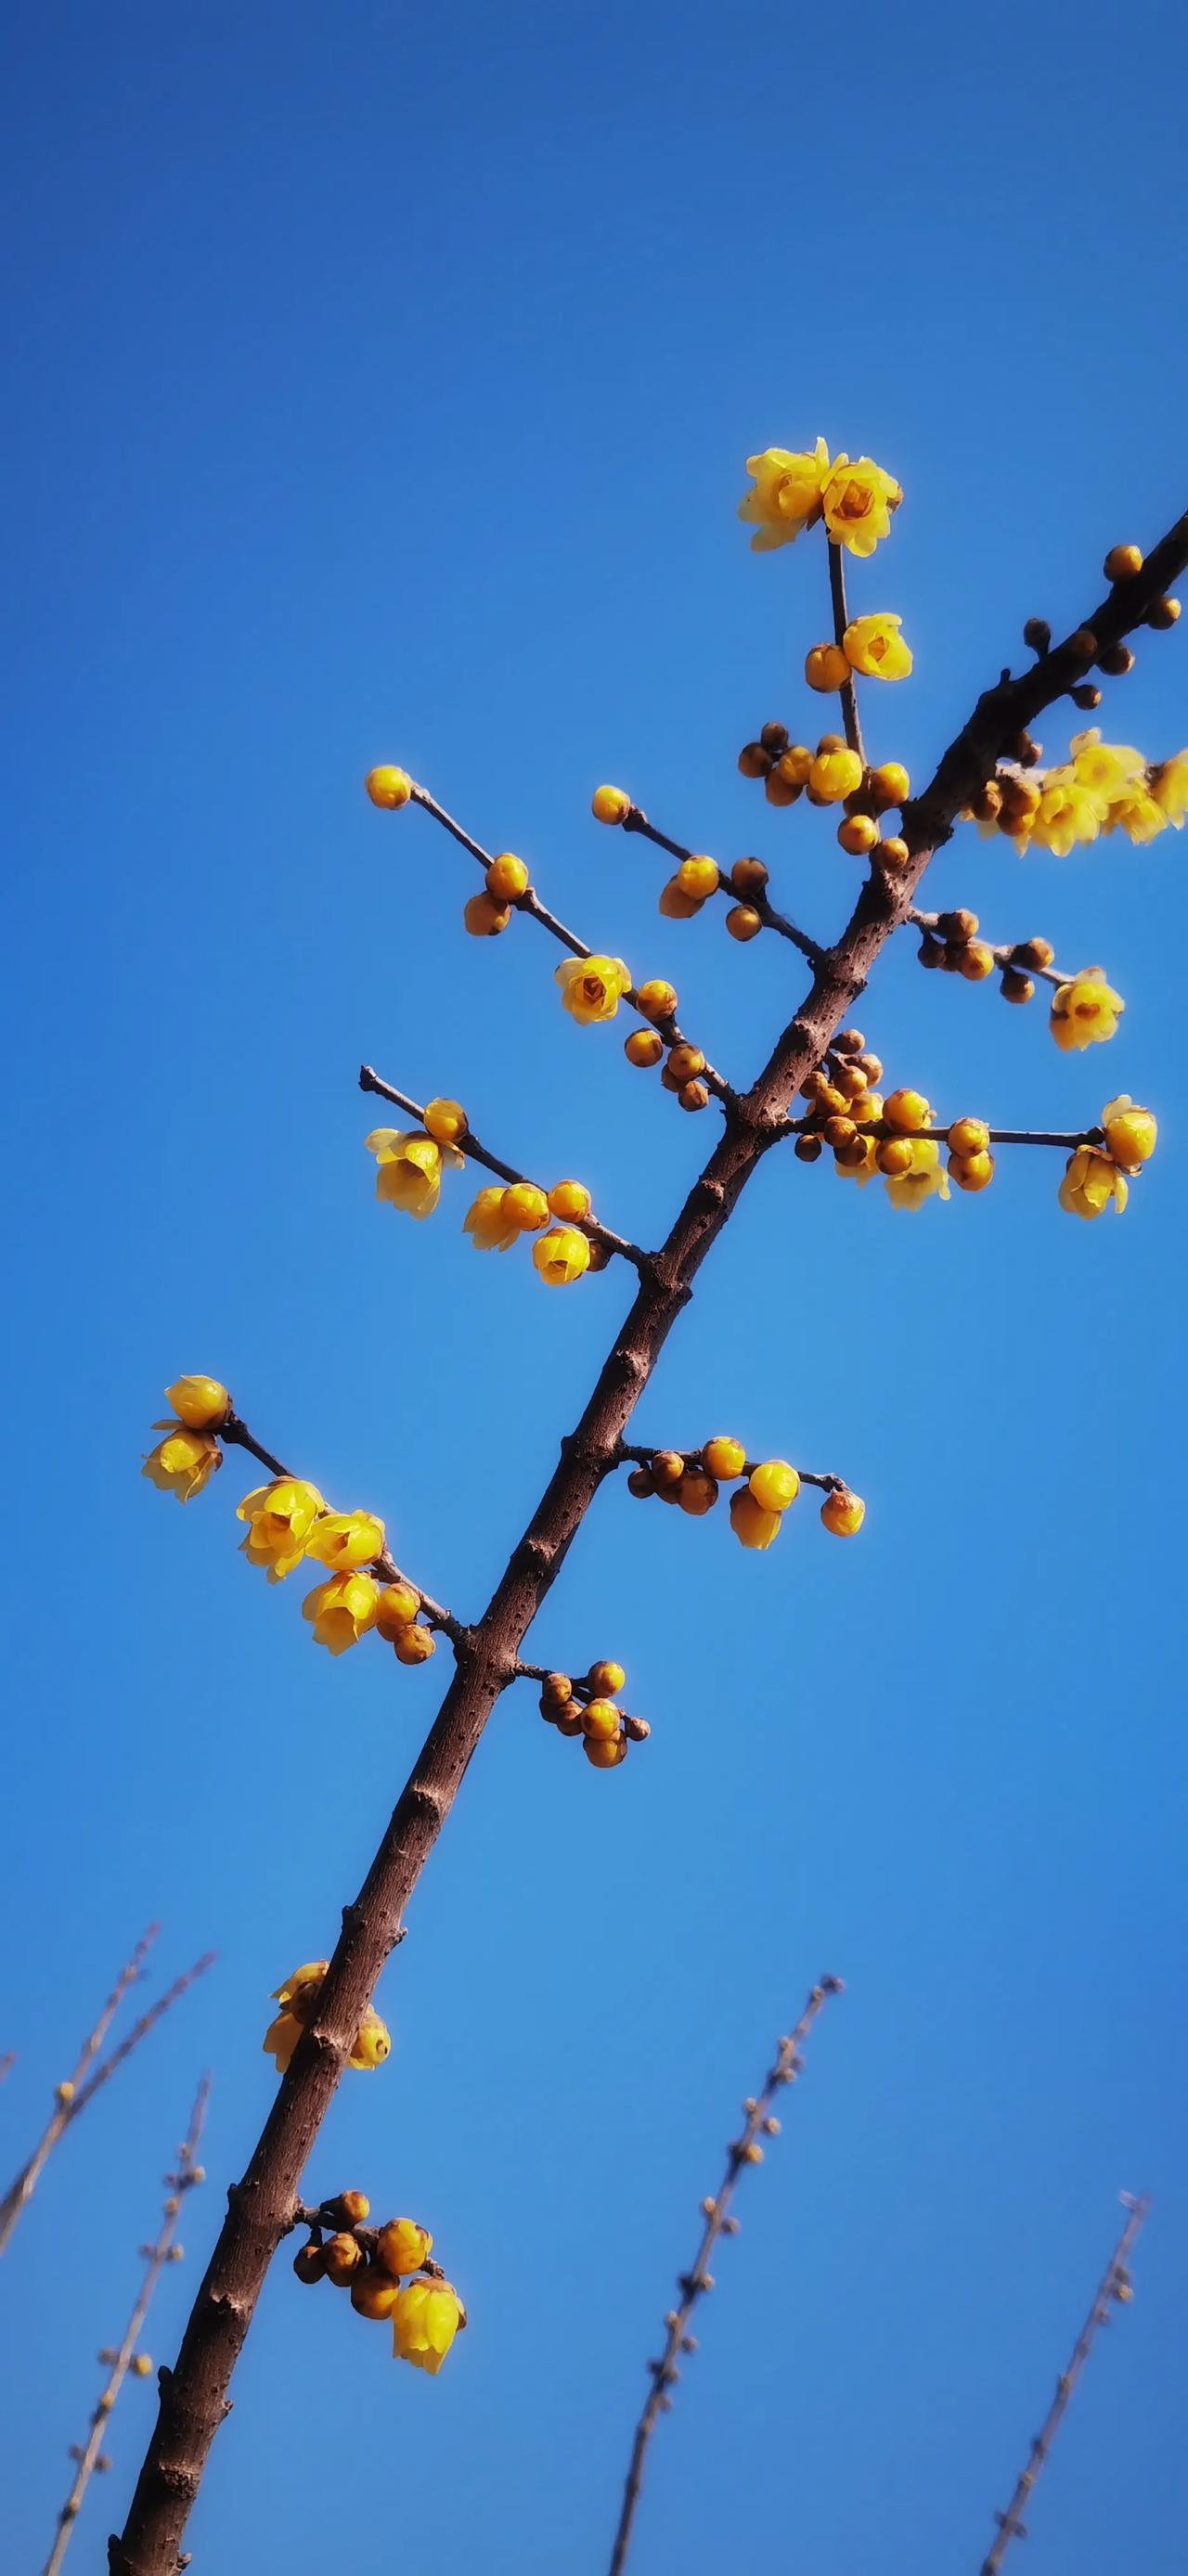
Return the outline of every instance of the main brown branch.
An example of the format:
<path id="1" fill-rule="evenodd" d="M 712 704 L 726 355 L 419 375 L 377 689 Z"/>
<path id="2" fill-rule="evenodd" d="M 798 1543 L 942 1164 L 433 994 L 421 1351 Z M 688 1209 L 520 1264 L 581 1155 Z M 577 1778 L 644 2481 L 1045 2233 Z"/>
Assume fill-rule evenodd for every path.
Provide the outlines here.
<path id="1" fill-rule="evenodd" d="M 872 871 L 839 940 L 818 965 L 804 1000 L 747 1094 L 727 1097 L 722 1133 L 632 1303 L 574 1433 L 477 1626 L 459 1639 L 455 1675 L 354 1903 L 348 1906 L 312 2024 L 302 2038 L 242 2179 L 230 2192 L 228 2213 L 184 2333 L 175 2369 L 163 2375 L 158 2419 L 122 2534 L 109 2545 L 111 2576 L 174 2576 L 179 2545 L 215 2433 L 228 2411 L 227 2388 L 274 2253 L 292 2219 L 303 2169 L 346 2064 L 358 2025 L 401 1928 L 401 1918 L 500 1693 L 515 1674 L 520 1645 L 557 1575 L 704 1260 L 776 1135 L 800 1084 L 817 1068 L 891 934 L 901 925 L 931 855 L 950 837 L 955 820 L 1029 722 L 1084 677 L 1084 644 L 1070 639 L 1039 658 L 1018 680 L 1005 677 L 983 695 L 923 793 L 902 812 L 909 859 L 891 880 Z M 1130 633 L 1188 565 L 1188 512 L 1147 556 L 1142 572 L 1114 590 L 1087 621 L 1100 651 Z"/>
<path id="2" fill-rule="evenodd" d="M 738 2225 L 730 2216 L 730 2206 L 738 2178 L 745 2167 L 761 2157 L 760 2139 L 779 2125 L 772 2119 L 773 2105 L 784 2088 L 794 2082 L 803 2064 L 799 2052 L 827 1997 L 842 1990 L 839 1978 L 823 1977 L 811 1991 L 802 2014 L 791 2033 L 782 2038 L 760 2094 L 746 2103 L 743 2131 L 727 2150 L 727 2164 L 716 2196 L 702 2203 L 704 2226 L 692 2265 L 679 2279 L 680 2303 L 665 2316 L 666 2338 L 660 2359 L 648 2365 L 652 2383 L 635 2431 L 608 2576 L 622 2576 L 641 2489 L 647 2448 L 660 2416 L 670 2403 L 667 2393 L 678 2377 L 680 2354 L 693 2348 L 688 2329 L 696 2302 L 714 2286 L 706 2265 L 720 2235 Z"/>

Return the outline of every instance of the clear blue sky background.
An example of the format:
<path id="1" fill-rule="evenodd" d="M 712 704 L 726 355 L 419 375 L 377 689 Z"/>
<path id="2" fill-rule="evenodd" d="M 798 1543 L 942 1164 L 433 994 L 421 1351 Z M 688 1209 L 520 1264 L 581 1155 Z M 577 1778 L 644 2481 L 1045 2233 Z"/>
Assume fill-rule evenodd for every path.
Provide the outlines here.
<path id="1" fill-rule="evenodd" d="M 10 20 L 5 238 L 14 280 L 6 483 L 13 506 L 10 833 L 16 862 L 8 1200 L 18 1255 L 7 1406 L 15 1726 L 3 1881 L 7 2161 L 14 2166 L 120 1957 L 157 1913 L 163 1976 L 213 1941 L 221 1964 L 61 2151 L 4 2267 L 17 2322 L 2 2410 L 13 2569 L 35 2570 L 197 2073 L 213 2067 L 205 2195 L 148 2337 L 169 2356 L 223 2204 L 272 2096 L 259 2037 L 278 1976 L 330 1944 L 440 1693 L 444 1664 L 405 1674 L 375 1645 L 335 1665 L 237 1554 L 235 1463 L 184 1517 L 137 1474 L 165 1383 L 181 1368 L 221 1373 L 260 1435 L 343 1504 L 379 1507 L 410 1570 L 464 1614 L 480 1609 L 625 1307 L 619 1271 L 550 1298 L 522 1259 L 479 1261 L 461 1235 L 462 1181 L 423 1231 L 375 1207 L 356 1065 L 465 1100 L 479 1130 L 534 1173 L 587 1176 L 608 1222 L 648 1239 L 663 1231 L 713 1133 L 560 1014 L 542 936 L 462 937 L 471 868 L 420 816 L 377 817 L 360 792 L 374 759 L 403 759 L 493 846 L 522 849 L 557 909 L 643 972 L 670 971 L 712 1056 L 747 1077 L 800 996 L 795 958 L 656 918 L 656 856 L 589 820 L 590 789 L 615 778 L 696 848 L 763 851 L 789 907 L 831 935 L 857 881 L 822 816 L 773 814 L 734 770 L 738 744 L 768 715 L 812 729 L 800 655 L 825 628 L 823 547 L 754 560 L 733 515 L 749 449 L 824 435 L 895 470 L 908 497 L 854 601 L 902 611 L 918 659 L 911 687 L 866 695 L 873 744 L 922 775 L 1037 611 L 1068 622 L 1094 603 L 1106 544 L 1154 537 L 1184 505 L 1183 40 L 1165 11 L 775 9 L 473 6 L 17 8 Z M 767 1162 L 664 1357 L 639 1428 L 677 1443 L 717 1430 L 852 1478 L 871 1507 L 857 1546 L 827 1540 L 806 1503 L 770 1555 L 607 1489 L 532 1639 L 548 1662 L 620 1654 L 654 1737 L 619 1776 L 597 1776 L 516 1694 L 500 1705 L 382 1986 L 394 2060 L 343 2086 L 308 2176 L 429 2220 L 474 2321 L 437 2385 L 392 2366 L 383 2335 L 275 2267 L 190 2535 L 198 2568 L 450 2572 L 598 2576 L 657 2324 L 744 2095 L 818 1969 L 846 1977 L 761 2175 L 647 2477 L 638 2574 L 763 2563 L 824 2576 L 975 2571 L 1115 2231 L 1120 2186 L 1154 2192 L 1134 2306 L 1098 2349 L 1031 2513 L 1033 2572 L 1182 2569 L 1185 2063 L 1175 1944 L 1182 1929 L 1181 1448 L 1173 1335 L 1183 1253 L 1183 853 L 1173 838 L 1056 861 L 962 839 L 933 874 L 1000 939 L 1045 930 L 1069 965 L 1103 959 L 1128 1000 L 1110 1050 L 1059 1057 L 1042 1020 L 894 954 L 861 1015 L 892 1076 L 1003 1123 L 1080 1124 L 1122 1087 L 1158 1108 L 1165 1139 L 1124 1220 L 1084 1229 L 1057 1212 L 1054 1157 L 1005 1157 L 992 1192 L 908 1218 L 789 1159 Z M 1107 731 L 1163 754 L 1188 734 L 1184 635 L 1140 640 L 1136 676 L 1108 692 Z M 153 2389 L 129 2389 L 70 2564 L 97 2571 L 148 2433 Z"/>

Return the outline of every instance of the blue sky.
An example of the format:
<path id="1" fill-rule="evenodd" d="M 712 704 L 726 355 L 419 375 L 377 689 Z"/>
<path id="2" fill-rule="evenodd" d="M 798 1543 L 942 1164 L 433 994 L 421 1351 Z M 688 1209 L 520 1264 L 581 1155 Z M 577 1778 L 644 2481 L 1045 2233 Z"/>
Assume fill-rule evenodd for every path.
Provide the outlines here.
<path id="1" fill-rule="evenodd" d="M 854 603 L 903 613 L 916 676 L 867 709 L 873 746 L 923 775 L 1036 612 L 1069 622 L 1092 605 L 1107 544 L 1151 541 L 1183 506 L 1182 187 L 1167 100 L 1183 89 L 1184 35 L 1144 0 L 1118 20 L 1045 8 L 737 18 L 719 6 L 483 10 L 374 7 L 18 10 L 9 26 L 11 669 L 13 1355 L 6 1418 L 12 1520 L 40 1538 L 13 1570 L 14 1736 L 3 1882 L 10 2165 L 137 1930 L 160 1915 L 162 1977 L 213 1942 L 221 1962 L 59 2153 L 5 2263 L 16 2334 L 2 2408 L 15 2567 L 37 2565 L 196 2077 L 213 2068 L 204 2194 L 147 2339 L 166 2357 L 274 2084 L 259 2045 L 271 1986 L 331 1940 L 437 1702 L 443 1663 L 404 1673 L 375 1645 L 334 1665 L 237 1553 L 235 1462 L 184 1517 L 137 1475 L 164 1385 L 182 1368 L 222 1374 L 257 1433 L 340 1503 L 380 1509 L 407 1568 L 464 1616 L 479 1611 L 624 1310 L 620 1273 L 547 1297 L 524 1260 L 479 1261 L 461 1235 L 462 1182 L 422 1230 L 375 1207 L 355 1068 L 465 1100 L 479 1133 L 534 1174 L 585 1176 L 608 1223 L 646 1240 L 663 1233 L 713 1133 L 558 1010 L 549 944 L 526 923 L 491 944 L 461 935 L 471 868 L 421 816 L 377 817 L 360 792 L 373 760 L 402 759 L 489 845 L 523 851 L 547 901 L 640 973 L 669 972 L 712 1058 L 745 1079 L 800 996 L 790 952 L 656 919 L 656 855 L 589 820 L 590 789 L 614 778 L 696 849 L 762 852 L 786 907 L 832 936 L 856 883 L 823 816 L 771 813 L 734 758 L 765 717 L 811 725 L 800 657 L 826 627 L 822 548 L 753 560 L 733 514 L 753 447 L 826 438 L 897 472 L 907 498 Z M 425 2576 L 602 2569 L 644 2365 L 742 2098 L 820 1968 L 844 1975 L 702 2320 L 702 2346 L 655 2446 L 633 2564 L 703 2576 L 758 2552 L 820 2576 L 977 2567 L 1114 2233 L 1120 2187 L 1153 2191 L 1134 2304 L 1096 2352 L 1030 2516 L 1033 2569 L 1174 2576 L 1187 2507 L 1176 2383 L 1186 2294 L 1178 1468 L 1184 1431 L 1173 1340 L 1183 1255 L 1182 842 L 1052 860 L 962 838 L 930 879 L 1000 939 L 1045 931 L 1063 963 L 1105 962 L 1128 1004 L 1109 1053 L 1058 1056 L 1042 1020 L 893 953 L 861 1009 L 894 1077 L 1001 1124 L 1079 1125 L 1121 1088 L 1157 1108 L 1163 1143 L 1123 1220 L 1081 1228 L 1056 1210 L 1054 1160 L 1004 1156 L 992 1191 L 908 1219 L 818 1170 L 770 1157 L 700 1282 L 639 1414 L 641 1437 L 691 1442 L 717 1429 L 852 1479 L 870 1505 L 861 1541 L 841 1547 L 803 1506 L 768 1557 L 744 1556 L 727 1530 L 603 1493 L 532 1638 L 548 1663 L 619 1655 L 654 1735 L 620 1775 L 595 1775 L 517 1693 L 500 1704 L 382 1987 L 394 2059 L 342 2088 L 308 2178 L 428 2220 L 473 2321 L 436 2385 L 393 2368 L 384 2336 L 275 2267 L 190 2535 L 197 2567 L 375 2570 L 414 2549 Z M 1103 710 L 1107 733 L 1161 755 L 1188 736 L 1183 634 L 1148 638 Z M 97 2569 L 148 2433 L 152 2389 L 129 2389 L 70 2564 Z"/>

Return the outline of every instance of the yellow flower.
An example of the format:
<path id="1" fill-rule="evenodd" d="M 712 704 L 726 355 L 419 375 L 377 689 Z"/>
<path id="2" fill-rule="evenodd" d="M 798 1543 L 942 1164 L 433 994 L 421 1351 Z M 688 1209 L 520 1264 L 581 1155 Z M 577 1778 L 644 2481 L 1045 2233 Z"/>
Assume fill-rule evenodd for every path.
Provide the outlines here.
<path id="1" fill-rule="evenodd" d="M 614 1018 L 622 994 L 630 989 L 630 974 L 623 961 L 602 955 L 565 960 L 554 972 L 554 978 L 561 990 L 563 1006 L 581 1026 Z"/>
<path id="2" fill-rule="evenodd" d="M 383 1551 L 385 1539 L 384 1524 L 377 1516 L 365 1512 L 323 1514 L 316 1523 L 306 1546 L 306 1555 L 334 1572 L 348 1572 L 370 1565 Z"/>
<path id="3" fill-rule="evenodd" d="M 412 795 L 412 781 L 402 769 L 391 765 L 375 767 L 366 775 L 365 786 L 369 798 L 377 807 L 392 810 L 402 807 Z"/>
<path id="4" fill-rule="evenodd" d="M 562 1222 L 578 1221 L 589 1216 L 591 1207 L 591 1194 L 586 1186 L 573 1179 L 565 1179 L 552 1186 L 548 1193 L 548 1206 L 551 1213 Z"/>
<path id="5" fill-rule="evenodd" d="M 206 1375 L 190 1375 L 181 1377 L 164 1392 L 179 1420 L 192 1430 L 212 1430 L 225 1421 L 231 1409 L 228 1391 L 222 1383 Z"/>
<path id="6" fill-rule="evenodd" d="M 386 2060 L 391 2051 L 391 2038 L 386 2025 L 373 2007 L 368 2006 L 357 2031 L 348 2064 L 355 2071 L 372 2071 Z"/>
<path id="7" fill-rule="evenodd" d="M 142 1472 L 158 1490 L 174 1494 L 182 1505 L 198 1494 L 223 1462 L 219 1445 L 211 1434 L 175 1424 L 153 1426 L 166 1429 L 168 1435 L 144 1459 Z"/>
<path id="8" fill-rule="evenodd" d="M 874 550 L 878 541 L 889 534 L 890 515 L 903 498 L 900 484 L 866 456 L 853 463 L 844 455 L 837 456 L 824 484 L 822 502 L 827 533 L 831 541 L 841 545 L 857 557 L 868 557 Z"/>
<path id="9" fill-rule="evenodd" d="M 476 1249 L 505 1251 L 519 1239 L 520 1227 L 508 1219 L 504 1206 L 505 1190 L 501 1185 L 489 1185 L 479 1191 L 464 1220 L 464 1231 L 469 1232 Z"/>
<path id="10" fill-rule="evenodd" d="M 912 1170 L 900 1176 L 887 1177 L 883 1183 L 892 1206 L 901 1209 L 919 1208 L 930 1195 L 935 1194 L 946 1200 L 950 1194 L 947 1176 L 941 1165 L 939 1145 L 929 1139 L 919 1139 L 912 1143 Z"/>
<path id="11" fill-rule="evenodd" d="M 823 803 L 839 801 L 854 794 L 862 784 L 863 764 L 860 755 L 849 749 L 844 749 L 818 754 L 813 760 L 807 783 L 811 800 Z"/>
<path id="12" fill-rule="evenodd" d="M 1058 1194 L 1060 1208 L 1088 1220 L 1095 1218 L 1111 1203 L 1120 1211 L 1125 1207 L 1128 1193 L 1127 1184 L 1121 1173 L 1107 1156 L 1087 1147 L 1080 1147 L 1070 1156 Z"/>
<path id="13" fill-rule="evenodd" d="M 412 1586 L 402 1579 L 388 1585 L 381 1591 L 377 1605 L 376 1627 L 379 1635 L 388 1642 L 392 1642 L 406 1631 L 416 1619 L 420 1606 L 420 1597 Z"/>
<path id="14" fill-rule="evenodd" d="M 1031 837 L 1058 856 L 1067 856 L 1075 843 L 1089 843 L 1097 837 L 1105 818 L 1106 807 L 1103 797 L 1078 781 L 1071 769 L 1064 768 L 1049 773 L 1042 790 L 1038 807 L 1030 823 Z"/>
<path id="15" fill-rule="evenodd" d="M 286 1979 L 279 1988 L 273 1991 L 272 1999 L 291 2010 L 301 2019 L 307 2018 L 316 2001 L 329 1966 L 328 1960 L 321 1959 L 303 1964 Z"/>
<path id="16" fill-rule="evenodd" d="M 315 1487 L 300 1479 L 280 1478 L 248 1494 L 237 1508 L 236 1516 L 249 1525 L 241 1548 L 251 1564 L 266 1567 L 269 1581 L 277 1582 L 287 1575 L 303 1557 L 313 1525 L 325 1508 L 322 1497 Z"/>
<path id="17" fill-rule="evenodd" d="M 324 1646 L 336 1657 L 353 1645 L 375 1623 L 379 1589 L 370 1577 L 356 1570 L 334 1574 L 308 1594 L 302 1604 L 302 1616 L 312 1624 L 314 1642 Z"/>
<path id="18" fill-rule="evenodd" d="M 1107 985 L 1103 968 L 1093 968 L 1057 988 L 1053 995 L 1049 1023 L 1051 1034 L 1061 1051 L 1081 1051 L 1093 1042 L 1105 1042 L 1115 1034 L 1118 1018 L 1125 1007 L 1123 999 Z"/>
<path id="19" fill-rule="evenodd" d="M 1133 1172 L 1149 1159 L 1155 1150 L 1158 1132 L 1156 1120 L 1150 1111 L 1133 1102 L 1128 1095 L 1120 1095 L 1104 1106 L 1101 1118 L 1106 1150 L 1114 1162 L 1124 1171 Z"/>
<path id="20" fill-rule="evenodd" d="M 1182 828 L 1185 814 L 1188 810 L 1188 750 L 1183 750 L 1152 769 L 1149 774 L 1151 795 L 1168 821 L 1178 829 Z"/>
<path id="21" fill-rule="evenodd" d="M 427 1134 L 440 1145 L 456 1146 L 467 1131 L 468 1123 L 466 1114 L 460 1103 L 448 1098 L 434 1098 L 425 1107 L 423 1123 Z"/>
<path id="22" fill-rule="evenodd" d="M 392 2311 L 393 2355 L 432 2375 L 437 2374 L 463 2320 L 464 2311 L 455 2291 L 447 2282 L 411 2280 L 401 2289 Z"/>
<path id="23" fill-rule="evenodd" d="M 746 470 L 755 485 L 739 504 L 738 517 L 756 528 L 751 540 L 752 551 L 771 550 L 790 541 L 821 515 L 822 489 L 830 470 L 826 441 L 819 437 L 813 452 L 791 452 L 772 447 L 746 459 Z"/>
<path id="24" fill-rule="evenodd" d="M 303 2024 L 290 2011 L 281 2011 L 269 2025 L 262 2044 L 264 2053 L 273 2057 L 277 2073 L 283 2076 L 287 2071 L 298 2042 L 302 2034 Z"/>
<path id="25" fill-rule="evenodd" d="M 433 2239 L 429 2230 L 406 2218 L 397 2218 L 386 2223 L 377 2233 L 375 2256 L 377 2263 L 395 2280 L 420 2270 L 432 2249 Z"/>
<path id="26" fill-rule="evenodd" d="M 448 1145 L 443 1146 L 420 1130 L 403 1132 L 390 1129 L 375 1129 L 364 1139 L 365 1145 L 377 1158 L 376 1199 L 408 1214 L 419 1221 L 431 1214 L 438 1204 L 442 1170 L 446 1162 L 457 1168 L 463 1159 Z"/>
<path id="27" fill-rule="evenodd" d="M 549 1210 L 547 1194 L 536 1185 L 527 1181 L 507 1186 L 502 1195 L 502 1212 L 506 1223 L 518 1232 L 535 1232 L 548 1223 Z"/>
<path id="28" fill-rule="evenodd" d="M 902 622 L 899 616 L 880 612 L 853 620 L 845 629 L 842 641 L 846 660 L 858 674 L 893 681 L 909 676 L 912 668 L 912 656 L 899 631 Z"/>
<path id="29" fill-rule="evenodd" d="M 781 1527 L 781 1512 L 763 1507 L 756 1499 L 747 1484 L 738 1488 L 731 1497 L 729 1507 L 731 1526 L 743 1547 L 754 1550 L 765 1550 L 771 1543 Z"/>
<path id="30" fill-rule="evenodd" d="M 753 1469 L 748 1480 L 748 1489 L 755 1502 L 766 1511 L 782 1512 L 795 1500 L 800 1487 L 799 1473 L 784 1460 L 775 1459 L 763 1462 Z"/>
<path id="31" fill-rule="evenodd" d="M 1135 845 L 1147 844 L 1163 829 L 1170 818 L 1161 803 L 1141 785 L 1125 791 L 1111 802 L 1109 810 L 1109 827 L 1122 829 Z"/>
<path id="32" fill-rule="evenodd" d="M 1141 755 L 1133 747 L 1103 744 L 1099 728 L 1091 728 L 1072 738 L 1070 745 L 1070 758 L 1076 783 L 1109 801 L 1127 785 L 1141 777 L 1145 767 Z"/>
<path id="33" fill-rule="evenodd" d="M 865 1518 L 865 1505 L 863 1499 L 843 1487 L 835 1487 L 827 1495 L 821 1507 L 820 1518 L 823 1525 L 831 1534 L 847 1537 L 858 1533 Z"/>
<path id="34" fill-rule="evenodd" d="M 591 1254 L 590 1242 L 586 1235 L 574 1228 L 559 1226 L 553 1228 L 533 1245 L 532 1258 L 539 1275 L 547 1285 L 572 1284 L 589 1269 Z"/>

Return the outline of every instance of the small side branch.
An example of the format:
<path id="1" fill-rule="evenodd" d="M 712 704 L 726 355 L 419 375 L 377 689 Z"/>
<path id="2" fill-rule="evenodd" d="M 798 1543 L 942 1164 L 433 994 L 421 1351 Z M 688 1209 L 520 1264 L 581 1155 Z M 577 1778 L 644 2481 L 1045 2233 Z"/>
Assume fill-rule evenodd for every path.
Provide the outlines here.
<path id="1" fill-rule="evenodd" d="M 466 1633 L 463 1624 L 399 1569 L 389 1550 L 385 1549 L 372 1562 L 371 1571 L 384 1583 L 406 1582 L 418 1596 L 426 1624 L 446 1635 L 456 1647 L 462 1642 Z M 296 1473 L 263 1447 L 236 1413 L 232 1412 L 214 1428 L 216 1437 L 226 1445 L 240 1448 L 256 1458 L 276 1478 L 290 1478 Z"/>
<path id="2" fill-rule="evenodd" d="M 825 957 L 823 949 L 771 903 L 764 888 L 747 877 L 745 882 L 736 881 L 733 872 L 721 873 L 715 892 L 732 905 L 744 905 L 757 914 L 763 927 L 787 939 L 815 969 Z M 682 863 L 698 855 L 654 826 L 640 807 L 632 804 L 622 818 L 622 830 L 639 834 Z M 753 863 L 744 859 L 736 864 L 742 870 L 749 870 Z"/>
<path id="3" fill-rule="evenodd" d="M 844 651 L 844 635 L 849 621 L 845 590 L 843 549 L 830 540 L 827 545 L 835 644 Z M 839 691 L 846 744 L 865 761 L 853 674 L 850 670 Z"/>
<path id="4" fill-rule="evenodd" d="M 147 2376 L 147 2357 L 137 2354 L 136 2348 L 159 2276 L 167 2261 L 181 2259 L 181 2248 L 174 2243 L 181 2208 L 189 2191 L 206 2177 L 196 2159 L 209 2091 L 209 2076 L 202 2077 L 185 2139 L 178 2152 L 178 2170 L 165 2175 L 168 2193 L 156 2242 L 145 2250 L 146 2270 L 118 2350 L 99 2356 L 111 2369 L 94 2409 L 86 2443 L 75 2453 L 79 2465 L 69 2493 L 59 2513 L 57 2532 L 42 2576 L 58 2576 L 91 2475 L 109 2466 L 102 2449 L 111 2414 L 130 2366 L 136 2368 L 137 2376 Z"/>
<path id="5" fill-rule="evenodd" d="M 984 949 L 1003 973 L 1027 984 L 1035 976 L 1057 988 L 1075 980 L 1075 976 L 1055 966 L 1048 942 L 1034 938 L 1014 943 L 995 943 L 981 939 L 977 917 L 968 911 L 956 909 L 933 913 L 912 906 L 905 916 L 905 926 L 915 927 L 925 935 L 921 953 L 925 963 L 943 965 L 962 973 L 962 957 L 970 950 Z M 929 956 L 929 945 L 940 953 Z"/>
<path id="6" fill-rule="evenodd" d="M 678 2379 L 678 2356 L 697 2349 L 688 2328 L 696 2302 L 715 2286 L 707 2264 L 718 2236 L 736 2232 L 738 2223 L 729 2212 L 738 2177 L 745 2168 L 762 2160 L 761 2138 L 777 2134 L 780 2125 L 771 2108 L 776 2098 L 802 2071 L 801 2047 L 827 1998 L 844 1990 L 840 1979 L 826 1975 L 814 1986 L 793 2032 L 782 2038 L 760 2094 L 745 2102 L 743 2131 L 728 2147 L 726 2168 L 716 2196 L 702 2202 L 703 2230 L 692 2265 L 679 2279 L 680 2303 L 665 2317 L 666 2337 L 660 2358 L 647 2366 L 653 2383 L 636 2428 L 608 2576 L 622 2576 L 641 2488 L 647 2448 L 659 2416 L 670 2408 L 669 2390 Z"/>
<path id="7" fill-rule="evenodd" d="M 608 1254 L 621 1256 L 642 1273 L 650 1263 L 648 1254 L 604 1225 L 591 1214 L 584 1218 L 565 1220 Z M 468 1128 L 457 1138 L 456 1151 L 489 1171 L 510 1186 L 526 1185 L 526 1176 L 489 1151 Z M 371 1066 L 360 1067 L 358 1080 L 361 1091 L 377 1095 L 399 1108 L 420 1125 L 424 1120 L 424 1108 L 414 1100 L 380 1078 Z"/>
<path id="8" fill-rule="evenodd" d="M 996 2576 L 1012 2538 L 1026 2536 L 1022 2514 L 1099 2329 L 1107 2323 L 1112 2302 L 1126 2304 L 1132 2296 L 1128 2268 L 1128 2258 L 1149 2210 L 1148 2194 L 1135 2198 L 1126 2193 L 1119 2195 L 1127 2216 L 1067 2365 L 1056 2383 L 1056 2392 L 1039 2432 L 1031 2442 L 1027 2463 L 1020 2473 L 1007 2510 L 996 2514 L 997 2536 L 981 2567 L 980 2576 Z"/>

